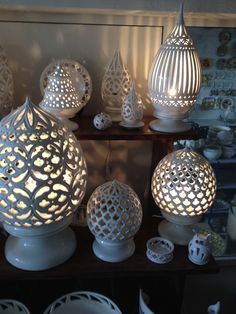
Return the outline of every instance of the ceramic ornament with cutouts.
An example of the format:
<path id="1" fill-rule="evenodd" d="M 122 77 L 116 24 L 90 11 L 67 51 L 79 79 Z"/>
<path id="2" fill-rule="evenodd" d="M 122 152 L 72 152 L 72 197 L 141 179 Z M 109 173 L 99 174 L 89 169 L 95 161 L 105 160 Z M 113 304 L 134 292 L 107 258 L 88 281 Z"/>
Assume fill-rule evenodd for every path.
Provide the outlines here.
<path id="1" fill-rule="evenodd" d="M 105 107 L 106 112 L 111 115 L 113 121 L 121 121 L 121 115 L 120 111 L 123 102 L 128 93 L 131 86 L 131 80 L 130 75 L 126 67 L 123 62 L 119 49 L 117 49 L 113 57 L 111 62 L 108 66 L 105 72 L 102 82 L 101 94 Z"/>
<path id="2" fill-rule="evenodd" d="M 125 98 L 121 108 L 121 114 L 122 120 L 120 123 L 121 126 L 129 128 L 138 128 L 143 126 L 145 124 L 142 122 L 143 114 L 143 107 L 141 99 L 137 94 L 135 88 L 135 83 L 133 82 L 130 90 L 128 94 Z"/>
<path id="3" fill-rule="evenodd" d="M 81 110 L 83 106 L 81 102 L 80 103 L 80 98 L 75 88 L 73 79 L 69 71 L 66 66 L 59 64 L 56 68 L 53 73 L 48 76 L 48 84 L 45 90 L 44 97 L 40 105 L 41 108 L 50 113 L 62 121 L 68 127 L 72 130 L 76 130 L 78 128 L 78 124 L 73 121 L 68 120 L 74 117 L 77 112 Z"/>

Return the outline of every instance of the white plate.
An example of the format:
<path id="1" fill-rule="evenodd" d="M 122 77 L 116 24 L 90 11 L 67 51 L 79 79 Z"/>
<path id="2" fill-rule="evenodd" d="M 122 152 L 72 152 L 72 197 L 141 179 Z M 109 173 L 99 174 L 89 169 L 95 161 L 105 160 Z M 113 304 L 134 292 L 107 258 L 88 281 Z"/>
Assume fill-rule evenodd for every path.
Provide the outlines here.
<path id="1" fill-rule="evenodd" d="M 4 299 L 0 300 L 0 314 L 30 314 L 29 310 L 21 303 L 19 301 L 8 299 Z"/>
<path id="2" fill-rule="evenodd" d="M 44 312 L 44 314 L 103 314 L 121 314 L 121 312 L 114 302 L 102 295 L 97 293 L 86 291 L 82 291 L 80 292 L 76 292 L 68 294 L 58 299 L 51 304 Z"/>
<path id="3" fill-rule="evenodd" d="M 148 306 L 149 301 L 149 297 L 140 289 L 139 294 L 139 314 L 153 314 L 155 313 L 151 311 Z"/>
<path id="4" fill-rule="evenodd" d="M 43 71 L 40 77 L 40 86 L 41 94 L 44 95 L 44 91 L 47 85 L 48 81 L 48 75 L 50 75 L 55 69 L 58 64 L 60 64 L 66 66 L 70 70 L 71 74 L 74 78 L 75 82 L 75 86 L 80 98 L 81 99 L 79 99 L 83 106 L 84 107 L 90 99 L 92 91 L 92 81 L 90 76 L 88 72 L 85 67 L 78 62 L 68 59 L 59 59 L 61 60 L 56 60 L 51 63 L 48 65 L 46 67 Z"/>

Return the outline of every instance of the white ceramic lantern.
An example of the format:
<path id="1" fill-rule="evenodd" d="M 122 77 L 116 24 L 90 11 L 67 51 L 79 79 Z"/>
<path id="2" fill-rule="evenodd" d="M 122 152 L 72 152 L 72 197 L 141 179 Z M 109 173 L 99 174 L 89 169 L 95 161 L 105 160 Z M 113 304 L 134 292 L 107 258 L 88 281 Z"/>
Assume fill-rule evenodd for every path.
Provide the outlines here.
<path id="1" fill-rule="evenodd" d="M 16 267 L 28 270 L 38 270 L 50 268 L 63 262 L 69 258 L 75 250 L 76 242 L 74 234 L 68 226 L 72 220 L 73 214 L 84 197 L 87 179 L 87 169 L 83 153 L 79 143 L 71 131 L 55 118 L 27 100 L 26 102 L 13 113 L 4 118 L 0 124 L 0 217 L 7 232 L 12 235 L 8 238 L 5 247 L 5 254 L 8 261 Z"/>
<path id="2" fill-rule="evenodd" d="M 189 260 L 195 264 L 199 265 L 203 265 L 207 264 L 210 258 L 211 252 L 211 245 L 209 239 L 210 234 L 206 235 L 204 234 L 198 233 L 193 236 L 193 237 L 189 243 L 188 248 L 188 252 L 189 252 L 188 256 Z"/>
<path id="3" fill-rule="evenodd" d="M 56 68 L 53 73 L 49 75 L 48 79 L 48 83 L 46 88 L 44 92 L 44 97 L 40 105 L 41 108 L 57 117 L 59 119 L 64 123 L 72 130 L 76 130 L 78 127 L 77 123 L 69 120 L 69 118 L 73 118 L 77 112 L 81 110 L 83 106 L 80 101 L 80 97 L 76 91 L 71 74 L 66 66 L 59 64 Z"/>
<path id="4" fill-rule="evenodd" d="M 163 216 L 169 221 L 163 220 L 159 225 L 159 232 L 163 237 L 168 239 L 177 244 L 183 245 L 187 245 L 193 235 L 193 224 L 199 221 L 202 214 L 206 212 L 213 203 L 216 193 L 216 180 L 213 169 L 206 159 L 196 152 L 188 148 L 185 148 L 169 154 L 160 161 L 154 171 L 151 184 L 152 194 L 155 202 L 160 209 Z"/>
<path id="5" fill-rule="evenodd" d="M 121 312 L 117 305 L 111 300 L 105 296 L 94 292 L 88 291 L 77 291 L 65 295 L 54 301 L 42 314 L 77 314 L 81 313 L 88 314 L 121 314 Z"/>
<path id="6" fill-rule="evenodd" d="M 110 64 L 107 68 L 104 75 L 102 82 L 101 93 L 103 101 L 105 105 L 105 111 L 111 115 L 113 121 L 121 121 L 121 107 L 125 97 L 128 93 L 131 86 L 131 81 L 130 76 L 127 69 L 122 60 L 119 49 L 117 49 L 114 55 Z"/>
<path id="7" fill-rule="evenodd" d="M 139 229 L 142 219 L 142 207 L 139 199 L 136 193 L 129 186 L 118 181 L 115 180 L 107 182 L 95 189 L 90 198 L 87 205 L 87 220 L 90 231 L 94 234 L 95 238 L 93 245 L 93 250 L 96 256 L 105 261 L 112 262 L 118 262 L 126 259 L 134 253 L 135 247 L 133 237 Z"/>
<path id="8" fill-rule="evenodd" d="M 112 126 L 112 120 L 110 115 L 106 113 L 102 112 L 94 116 L 93 123 L 96 129 L 101 130 L 105 130 Z"/>
<path id="9" fill-rule="evenodd" d="M 183 5 L 181 4 L 179 16 L 176 24 L 173 30 L 168 36 L 160 48 L 152 64 L 149 74 L 148 84 L 149 92 L 154 108 L 154 116 L 159 120 L 155 120 L 150 123 L 150 127 L 155 131 L 170 132 L 172 133 L 185 131 L 191 128 L 191 123 L 185 123 L 181 120 L 186 118 L 189 112 L 194 105 L 201 86 L 201 69 L 200 60 L 192 41 L 191 37 L 188 34 L 184 24 L 183 13 Z"/>
<path id="10" fill-rule="evenodd" d="M 13 80 L 13 75 L 8 63 L 7 57 L 5 52 L 1 46 L 0 47 L 0 118 L 4 117 L 4 116 L 10 112 L 13 107 L 13 91 L 14 87 Z"/>
<path id="11" fill-rule="evenodd" d="M 12 299 L 0 299 L 0 314 L 30 314 L 30 313 L 26 306 L 20 302 Z"/>
<path id="12" fill-rule="evenodd" d="M 141 127 L 145 124 L 141 121 L 143 117 L 143 107 L 141 99 L 138 96 L 136 92 L 134 82 L 133 82 L 130 90 L 128 94 L 125 98 L 121 108 L 121 114 L 122 120 L 119 125 L 129 128 L 136 128 Z"/>

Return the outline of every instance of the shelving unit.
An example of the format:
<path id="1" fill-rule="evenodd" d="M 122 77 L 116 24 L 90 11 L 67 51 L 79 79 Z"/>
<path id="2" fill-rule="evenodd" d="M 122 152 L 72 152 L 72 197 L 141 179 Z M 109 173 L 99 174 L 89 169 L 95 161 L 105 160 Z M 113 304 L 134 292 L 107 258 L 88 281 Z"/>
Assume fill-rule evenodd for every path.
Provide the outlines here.
<path id="1" fill-rule="evenodd" d="M 146 249 L 146 241 L 150 238 L 157 235 L 157 226 L 160 219 L 150 217 L 146 217 L 142 225 L 140 230 L 135 238 L 136 250 L 133 256 L 129 259 L 123 262 L 117 263 L 106 263 L 96 258 L 92 251 L 92 243 L 94 238 L 86 227 L 73 227 L 78 241 L 78 247 L 72 258 L 62 265 L 46 271 L 36 272 L 27 272 L 13 267 L 3 258 L 0 259 L 0 264 L 1 282 L 8 283 L 3 285 L 1 295 L 6 294 L 16 280 L 21 291 L 16 292 L 18 299 L 22 300 L 26 299 L 25 293 L 30 285 L 40 292 L 40 303 L 39 300 L 39 295 L 35 295 L 31 301 L 27 300 L 33 314 L 40 314 L 46 308 L 53 299 L 60 296 L 64 293 L 60 285 L 61 281 L 70 292 L 72 287 L 88 282 L 96 285 L 100 284 L 102 286 L 107 283 L 114 289 L 120 289 L 119 293 L 119 299 L 115 293 L 111 293 L 111 297 L 116 300 L 117 299 L 124 314 L 128 313 L 127 309 L 135 309 L 134 301 L 131 297 L 128 301 L 122 292 L 126 290 L 128 285 L 138 296 L 138 289 L 143 286 L 154 289 L 153 292 L 159 291 L 158 282 L 173 280 L 176 289 L 172 304 L 167 304 L 165 309 L 158 313 L 170 313 L 174 305 L 175 313 L 179 313 L 181 305 L 186 274 L 213 273 L 219 272 L 219 268 L 212 257 L 210 261 L 207 265 L 199 266 L 192 264 L 188 259 L 188 254 L 187 247 L 176 246 L 174 253 L 174 258 L 169 264 L 160 265 L 153 263 L 147 259 L 145 255 Z M 0 241 L 1 256 L 4 255 L 4 248 L 5 238 L 1 236 Z M 157 303 L 159 307 L 163 306 L 161 298 Z M 163 285 L 161 289 L 169 293 Z M 54 288 L 52 288 L 51 282 L 54 282 Z M 126 287 L 122 287 L 125 282 Z M 138 313 L 134 311 L 130 313 Z"/>
<path id="2" fill-rule="evenodd" d="M 86 227 L 74 227 L 78 242 L 78 247 L 72 258 L 62 265 L 43 272 L 27 272 L 12 267 L 4 258 L 0 259 L 0 279 L 4 283 L 1 292 L 1 297 L 9 297 L 9 290 L 14 298 L 26 303 L 34 314 L 39 314 L 55 299 L 66 293 L 75 290 L 96 290 L 112 298 L 118 305 L 124 314 L 132 314 L 137 313 L 139 287 L 150 289 L 149 293 L 153 294 L 155 302 L 157 293 L 161 296 L 157 303 L 158 307 L 158 313 L 163 314 L 173 312 L 180 314 L 186 274 L 214 273 L 219 270 L 218 266 L 212 258 L 209 264 L 204 266 L 196 266 L 187 259 L 187 247 L 176 247 L 173 261 L 164 265 L 157 265 L 149 261 L 145 256 L 146 246 L 146 241 L 157 234 L 158 219 L 150 216 L 151 211 L 149 211 L 135 239 L 136 247 L 135 254 L 129 259 L 120 263 L 107 263 L 97 259 L 92 252 L 92 245 L 93 237 Z M 93 117 L 78 117 L 74 119 L 79 123 L 79 129 L 74 133 L 79 140 L 123 140 L 130 141 L 143 140 L 151 141 L 153 145 L 152 162 L 150 171 L 152 172 L 160 159 L 172 150 L 173 142 L 179 139 L 197 139 L 202 135 L 195 129 L 184 133 L 174 134 L 164 134 L 151 131 L 148 126 L 153 117 L 144 117 L 145 125 L 139 129 L 131 130 L 123 128 L 117 123 L 113 123 L 112 127 L 105 131 L 98 131 L 93 127 Z M 1 253 L 4 257 L 4 247 L 5 239 L 2 235 L 0 242 Z M 169 293 L 173 293 L 172 302 L 168 302 Z M 154 207 L 151 195 L 149 208 Z M 15 290 L 11 288 L 15 284 Z M 40 292 L 40 303 L 38 298 Z"/>

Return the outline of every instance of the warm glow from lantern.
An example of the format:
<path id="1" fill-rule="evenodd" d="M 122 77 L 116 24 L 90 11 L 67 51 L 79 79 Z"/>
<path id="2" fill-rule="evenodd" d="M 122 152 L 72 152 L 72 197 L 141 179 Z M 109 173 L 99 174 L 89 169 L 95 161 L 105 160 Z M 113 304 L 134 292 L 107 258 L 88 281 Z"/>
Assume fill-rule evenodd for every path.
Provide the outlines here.
<path id="1" fill-rule="evenodd" d="M 164 217 L 171 222 L 178 224 L 189 225 L 198 220 L 200 216 L 208 210 L 213 203 L 216 193 L 216 179 L 212 168 L 208 161 L 199 154 L 189 149 L 182 149 L 167 155 L 161 160 L 154 171 L 152 179 L 152 194 L 155 202 L 160 209 Z M 161 230 L 164 236 L 168 236 L 165 231 Z"/>
<path id="2" fill-rule="evenodd" d="M 188 34 L 184 24 L 183 13 L 183 7 L 181 3 L 181 6 L 178 19 L 174 28 L 170 34 L 167 37 L 157 53 L 150 69 L 148 83 L 149 93 L 155 110 L 153 115 L 160 120 L 155 120 L 150 123 L 150 127 L 155 131 L 172 132 L 180 132 L 185 131 L 191 128 L 191 124 L 187 124 L 181 121 L 183 119 L 187 117 L 188 113 L 194 105 L 200 89 L 201 83 L 201 66 L 199 57 L 194 46 L 191 38 Z"/>
<path id="3" fill-rule="evenodd" d="M 0 217 L 5 229 L 10 235 L 6 241 L 5 250 L 6 259 L 13 265 L 19 268 L 27 270 L 41 270 L 51 268 L 64 262 L 74 253 L 76 242 L 73 232 L 68 226 L 72 220 L 73 214 L 84 197 L 87 178 L 87 168 L 81 147 L 73 133 L 55 118 L 33 104 L 27 99 L 24 105 L 20 107 L 14 112 L 3 119 L 0 123 Z"/>

